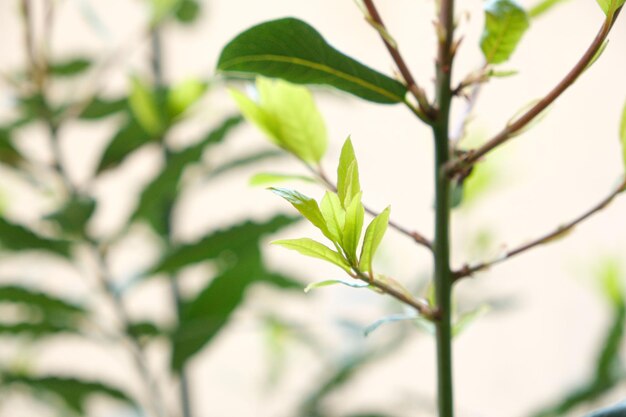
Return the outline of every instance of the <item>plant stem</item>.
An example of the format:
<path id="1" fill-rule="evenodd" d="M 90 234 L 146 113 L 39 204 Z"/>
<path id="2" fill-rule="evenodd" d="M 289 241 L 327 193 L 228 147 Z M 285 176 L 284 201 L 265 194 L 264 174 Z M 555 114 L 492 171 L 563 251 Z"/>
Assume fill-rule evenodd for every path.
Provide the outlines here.
<path id="1" fill-rule="evenodd" d="M 451 49 L 454 29 L 454 0 L 441 0 L 438 25 L 439 40 L 436 67 L 436 103 L 438 110 L 437 119 L 433 127 L 435 146 L 435 228 L 434 251 L 434 273 L 435 297 L 438 316 L 436 323 L 437 364 L 438 380 L 438 417 L 454 417 L 453 391 L 452 332 L 451 324 L 452 274 L 450 268 L 450 250 L 449 237 L 450 215 L 450 180 L 444 172 L 450 156 L 449 137 L 450 110 L 453 93 L 451 86 L 451 75 L 453 56 Z"/>

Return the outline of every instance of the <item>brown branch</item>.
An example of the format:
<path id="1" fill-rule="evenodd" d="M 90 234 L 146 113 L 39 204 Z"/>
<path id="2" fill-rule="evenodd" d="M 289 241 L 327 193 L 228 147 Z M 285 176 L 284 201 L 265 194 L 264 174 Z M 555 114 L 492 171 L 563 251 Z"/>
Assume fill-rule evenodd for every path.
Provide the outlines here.
<path id="1" fill-rule="evenodd" d="M 388 221 L 389 226 L 402 234 L 406 235 L 416 242 L 416 243 L 425 247 L 432 251 L 432 242 L 424 236 L 416 231 L 412 231 L 396 222 L 392 220 Z M 312 174 L 317 178 L 331 191 L 336 192 L 338 187 L 329 179 L 321 168 L 316 169 L 308 164 L 305 164 Z M 364 208 L 366 212 L 373 216 L 377 216 L 381 213 L 364 205 Z"/>
<path id="2" fill-rule="evenodd" d="M 373 1 L 374 0 L 362 0 L 365 6 L 369 15 L 369 21 L 378 32 L 388 51 L 395 63 L 408 89 L 417 101 L 420 112 L 416 113 L 424 122 L 431 124 L 434 117 L 435 112 L 429 102 L 425 92 L 417 83 L 404 59 L 400 53 L 398 47 L 390 39 L 385 25 Z"/>
<path id="3" fill-rule="evenodd" d="M 467 265 L 454 273 L 455 281 L 471 275 L 477 272 L 487 269 L 494 265 L 501 263 L 511 258 L 536 247 L 550 242 L 561 236 L 570 232 L 579 224 L 583 222 L 606 207 L 619 195 L 626 190 L 626 180 L 625 178 L 616 189 L 594 206 L 576 218 L 567 223 L 560 226 L 554 230 L 540 237 L 507 252 L 498 258 L 471 266 Z"/>
<path id="4" fill-rule="evenodd" d="M 619 14 L 619 10 L 604 21 L 599 31 L 594 39 L 583 55 L 563 79 L 545 96 L 516 120 L 509 124 L 501 131 L 483 145 L 475 150 L 470 151 L 463 156 L 452 161 L 446 169 L 450 176 L 454 175 L 467 170 L 472 165 L 490 151 L 506 142 L 518 133 L 539 115 L 568 89 L 579 77 L 593 61 L 609 34 Z"/>

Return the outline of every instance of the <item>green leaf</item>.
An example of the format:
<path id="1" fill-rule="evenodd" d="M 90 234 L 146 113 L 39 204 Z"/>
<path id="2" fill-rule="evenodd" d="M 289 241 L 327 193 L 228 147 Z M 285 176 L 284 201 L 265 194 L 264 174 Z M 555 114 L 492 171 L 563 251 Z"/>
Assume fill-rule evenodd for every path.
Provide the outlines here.
<path id="1" fill-rule="evenodd" d="M 324 260 L 334 264 L 338 266 L 348 273 L 350 273 L 350 266 L 343 256 L 322 244 L 311 239 L 305 238 L 300 239 L 284 240 L 273 241 L 272 243 L 286 248 L 294 250 L 304 255 Z"/>
<path id="2" fill-rule="evenodd" d="M 626 0 L 596 0 L 604 12 L 608 17 L 612 17 L 618 9 L 619 9 L 624 5 Z"/>
<path id="3" fill-rule="evenodd" d="M 0 375 L 3 384 L 19 385 L 33 390 L 36 395 L 41 393 L 53 396 L 62 401 L 71 411 L 77 415 L 85 415 L 87 401 L 94 396 L 106 396 L 128 404 L 129 406 L 136 407 L 134 401 L 126 394 L 122 391 L 118 389 L 100 382 L 96 382 L 86 381 L 74 378 L 54 376 L 31 376 L 9 373 L 3 371 Z"/>
<path id="4" fill-rule="evenodd" d="M 181 0 L 179 6 L 175 13 L 176 19 L 181 23 L 186 24 L 190 24 L 196 21 L 200 14 L 201 10 L 200 4 L 195 0 Z"/>
<path id="5" fill-rule="evenodd" d="M 89 197 L 85 197 L 75 196 L 65 204 L 62 208 L 46 217 L 46 219 L 53 221 L 68 235 L 83 235 L 84 233 L 85 227 L 95 210 L 96 206 L 96 201 Z"/>
<path id="6" fill-rule="evenodd" d="M 541 0 L 528 10 L 528 14 L 530 18 L 534 19 L 539 17 L 550 11 L 555 7 L 560 5 L 565 2 L 570 0 Z"/>
<path id="7" fill-rule="evenodd" d="M 63 336 L 67 334 L 75 334 L 79 332 L 75 326 L 53 323 L 48 320 L 43 320 L 38 322 L 21 322 L 12 324 L 0 323 L 0 336 L 5 335 L 13 337 L 27 337 L 33 339 L 41 339 L 52 336 Z"/>
<path id="8" fill-rule="evenodd" d="M 346 209 L 345 222 L 342 235 L 342 246 L 351 264 L 356 266 L 358 264 L 357 251 L 361 236 L 364 219 L 364 208 L 361 202 L 360 193 L 351 200 L 349 205 Z"/>
<path id="9" fill-rule="evenodd" d="M 180 4 L 182 0 L 149 0 L 150 5 L 152 10 L 152 15 L 151 24 L 153 27 L 158 25 L 167 19 L 175 13 Z"/>
<path id="10" fill-rule="evenodd" d="M 498 64 L 507 61 L 513 53 L 522 37 L 530 25 L 529 18 L 525 10 L 514 0 L 490 0 L 484 5 L 485 15 L 485 27 L 481 39 L 481 48 L 485 57 L 487 62 L 491 64 Z"/>
<path id="11" fill-rule="evenodd" d="M 12 129 L 4 127 L 0 127 L 0 162 L 12 167 L 17 167 L 20 163 L 24 161 L 24 158 L 13 144 L 11 137 L 12 135 Z"/>
<path id="12" fill-rule="evenodd" d="M 173 273 L 183 268 L 193 264 L 214 259 L 228 251 L 234 251 L 238 248 L 248 246 L 252 242 L 256 242 L 262 237 L 273 233 L 298 221 L 297 218 L 280 215 L 262 223 L 247 221 L 233 226 L 228 229 L 217 231 L 194 243 L 184 244 L 170 250 L 151 271 L 151 273 Z"/>
<path id="13" fill-rule="evenodd" d="M 224 121 L 199 142 L 181 151 L 172 153 L 167 163 L 163 169 L 147 186 L 140 195 L 138 206 L 131 217 L 132 221 L 144 220 L 160 235 L 165 236 L 169 231 L 169 220 L 171 211 L 179 191 L 180 180 L 186 167 L 201 160 L 204 150 L 208 147 L 222 142 L 233 129 L 241 124 L 242 120 L 241 116 L 231 116 Z"/>
<path id="14" fill-rule="evenodd" d="M 136 119 L 142 128 L 153 135 L 157 135 L 163 132 L 165 126 L 162 120 L 163 119 L 160 113 L 157 98 L 153 90 L 138 77 L 134 76 L 130 79 L 131 85 L 129 99 L 129 105 Z"/>
<path id="15" fill-rule="evenodd" d="M 137 121 L 131 118 L 120 128 L 111 140 L 105 150 L 102 156 L 99 164 L 97 168 L 97 174 L 106 170 L 114 168 L 123 162 L 131 154 L 146 144 L 152 141 L 153 137 L 142 128 Z"/>
<path id="16" fill-rule="evenodd" d="M 245 167 L 252 164 L 270 159 L 280 158 L 285 156 L 284 152 L 273 150 L 263 150 L 240 157 L 237 157 L 229 161 L 227 161 L 211 169 L 207 179 L 214 179 L 224 174 L 237 169 Z"/>
<path id="17" fill-rule="evenodd" d="M 67 60 L 52 63 L 49 68 L 50 73 L 55 76 L 62 77 L 70 77 L 79 75 L 86 71 L 90 68 L 92 63 L 90 59 L 83 57 L 75 57 Z"/>
<path id="18" fill-rule="evenodd" d="M 294 181 L 301 181 L 309 183 L 315 183 L 315 179 L 309 176 L 297 175 L 293 174 L 271 173 L 258 173 L 253 176 L 249 181 L 249 185 L 254 186 L 264 186 L 274 184 L 281 182 Z"/>
<path id="19" fill-rule="evenodd" d="M 323 216 L 317 202 L 313 199 L 302 194 L 297 191 L 285 188 L 271 187 L 270 190 L 292 204 L 306 219 L 320 230 L 328 238 L 332 240 L 332 235 L 329 231 Z"/>
<path id="20" fill-rule="evenodd" d="M 367 282 L 356 281 L 332 280 L 326 280 L 321 282 L 311 283 L 305 287 L 304 292 L 307 293 L 314 289 L 320 288 L 328 286 L 339 285 L 343 285 L 354 288 L 366 288 L 370 286 Z"/>
<path id="21" fill-rule="evenodd" d="M 86 316 L 86 311 L 82 306 L 45 293 L 22 286 L 12 285 L 0 286 L 0 303 L 11 303 L 23 305 L 29 309 L 34 311 L 34 315 L 56 321 L 67 322 L 74 322 Z"/>
<path id="22" fill-rule="evenodd" d="M 208 84 L 198 79 L 190 78 L 172 86 L 167 95 L 167 107 L 170 118 L 174 119 L 182 114 L 202 97 L 208 88 Z"/>
<path id="23" fill-rule="evenodd" d="M 351 201 L 361 190 L 359 176 L 358 165 L 350 137 L 349 137 L 344 144 L 341 152 L 340 159 L 337 171 L 337 193 L 343 207 L 347 208 Z"/>
<path id="24" fill-rule="evenodd" d="M 390 207 L 387 207 L 386 209 L 373 219 L 367 228 L 365 234 L 359 262 L 359 269 L 363 272 L 373 272 L 372 264 L 374 257 L 387 229 L 390 215 Z"/>
<path id="25" fill-rule="evenodd" d="M 624 109 L 622 112 L 622 122 L 620 123 L 620 127 L 619 132 L 620 140 L 622 143 L 622 159 L 624 163 L 624 167 L 626 170 L 626 102 L 624 105 Z"/>
<path id="26" fill-rule="evenodd" d="M 127 329 L 127 332 L 135 338 L 138 339 L 153 338 L 161 336 L 166 335 L 166 331 L 153 322 L 149 321 L 138 321 L 130 324 Z"/>
<path id="27" fill-rule="evenodd" d="M 346 212 L 343 208 L 337 194 L 327 191 L 325 195 L 321 201 L 320 208 L 330 235 L 334 243 L 341 244 L 343 237 L 343 232 L 346 220 Z"/>
<path id="28" fill-rule="evenodd" d="M 331 86 L 370 101 L 381 103 L 398 103 L 403 101 L 407 90 L 401 83 L 362 64 L 338 51 L 328 44 L 318 32 L 305 22 L 292 18 L 284 18 L 263 23 L 246 30 L 226 45 L 222 52 L 217 65 L 218 70 L 228 73 L 245 73 L 280 78 L 293 83 L 304 84 L 319 84 Z"/>
<path id="29" fill-rule="evenodd" d="M 238 91 L 231 91 L 231 94 L 244 116 L 262 130 L 272 142 L 305 162 L 316 163 L 320 161 L 326 152 L 328 140 L 324 121 L 316 106 L 311 94 L 305 87 L 293 85 L 281 80 L 271 80 L 259 77 L 256 84 L 259 95 L 259 104 L 253 101 Z"/>
<path id="30" fill-rule="evenodd" d="M 62 240 L 58 240 L 44 237 L 23 226 L 11 222 L 4 218 L 0 218 L 0 248 L 7 251 L 21 252 L 24 251 L 42 251 L 49 252 L 66 257 L 70 257 L 70 246 L 69 242 Z"/>
<path id="31" fill-rule="evenodd" d="M 96 120 L 117 114 L 128 109 L 128 103 L 126 98 L 112 99 L 103 98 L 98 96 L 93 98 L 89 104 L 84 108 L 79 117 L 85 120 Z"/>

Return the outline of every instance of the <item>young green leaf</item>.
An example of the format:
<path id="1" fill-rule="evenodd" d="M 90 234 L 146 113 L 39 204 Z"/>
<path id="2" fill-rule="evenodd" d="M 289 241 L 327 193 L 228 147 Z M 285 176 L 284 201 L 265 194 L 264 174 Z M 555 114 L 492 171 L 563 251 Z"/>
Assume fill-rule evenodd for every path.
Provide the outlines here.
<path id="1" fill-rule="evenodd" d="M 304 87 L 298 86 L 279 80 L 270 80 L 259 77 L 256 84 L 259 95 L 259 104 L 253 101 L 241 93 L 231 90 L 232 95 L 244 116 L 259 127 L 269 138 L 272 142 L 306 162 L 315 163 L 319 162 L 326 152 L 328 140 L 324 121 L 316 106 L 311 93 Z"/>
<path id="2" fill-rule="evenodd" d="M 190 78 L 175 85 L 168 91 L 167 102 L 168 113 L 171 118 L 175 118 L 179 116 L 200 99 L 206 91 L 208 87 L 207 83 L 194 78 Z"/>
<path id="3" fill-rule="evenodd" d="M 345 223 L 346 215 L 345 209 L 342 206 L 337 194 L 327 191 L 320 204 L 320 208 L 330 234 L 333 237 L 332 241 L 338 244 L 340 244 L 343 238 L 343 231 Z"/>
<path id="4" fill-rule="evenodd" d="M 372 272 L 372 262 L 375 254 L 383 238 L 388 226 L 390 211 L 390 207 L 387 207 L 386 209 L 373 219 L 367 228 L 365 234 L 359 262 L 359 269 L 363 272 Z"/>
<path id="5" fill-rule="evenodd" d="M 280 182 L 293 181 L 301 181 L 309 183 L 314 183 L 315 179 L 311 177 L 307 176 L 291 174 L 271 173 L 259 173 L 251 177 L 249 181 L 249 185 L 254 186 L 268 185 L 275 184 Z"/>
<path id="6" fill-rule="evenodd" d="M 162 133 L 164 126 L 155 94 L 150 87 L 134 75 L 131 79 L 131 91 L 129 97 L 129 104 L 132 111 L 137 120 L 143 129 L 154 135 Z"/>
<path id="7" fill-rule="evenodd" d="M 490 0 L 484 5 L 485 15 L 485 27 L 481 39 L 481 48 L 485 57 L 487 62 L 491 64 L 498 64 L 507 61 L 513 53 L 522 37 L 530 25 L 529 18 L 525 10 L 514 0 Z"/>
<path id="8" fill-rule="evenodd" d="M 326 237 L 332 240 L 332 236 L 329 231 L 323 216 L 317 202 L 313 199 L 302 194 L 294 190 L 287 189 L 285 188 L 271 187 L 270 190 L 286 200 L 290 203 L 310 222 L 319 229 L 321 230 Z"/>
<path id="9" fill-rule="evenodd" d="M 304 292 L 307 293 L 314 289 L 320 288 L 328 286 L 339 285 L 343 285 L 354 288 L 366 288 L 370 286 L 368 283 L 360 281 L 355 281 L 333 280 L 326 280 L 321 282 L 311 283 L 305 287 Z"/>
<path id="10" fill-rule="evenodd" d="M 357 256 L 357 251 L 361 236 L 364 219 L 364 208 L 361 202 L 361 193 L 359 193 L 351 201 L 349 205 L 346 209 L 345 222 L 342 234 L 342 247 L 352 265 L 357 265 L 358 261 Z"/>
<path id="11" fill-rule="evenodd" d="M 216 67 L 222 72 L 255 74 L 271 77 L 281 78 L 293 83 L 329 85 L 370 101 L 389 104 L 402 102 L 407 91 L 401 83 L 368 67 L 341 53 L 328 44 L 316 30 L 305 22 L 292 18 L 285 18 L 263 23 L 249 29 L 240 34 L 224 47 Z"/>
<path id="12" fill-rule="evenodd" d="M 626 0 L 596 0 L 604 12 L 608 17 L 612 17 L 618 9 L 622 7 L 625 3 Z"/>
<path id="13" fill-rule="evenodd" d="M 622 121 L 620 124 L 619 134 L 621 142 L 622 142 L 622 158 L 624 162 L 624 169 L 626 169 L 626 103 L 624 103 L 624 109 L 622 112 Z"/>
<path id="14" fill-rule="evenodd" d="M 343 256 L 322 244 L 311 239 L 305 238 L 300 239 L 284 240 L 273 241 L 273 244 L 279 245 L 289 249 L 295 250 L 304 255 L 324 260 L 334 264 L 338 266 L 348 273 L 350 273 L 350 266 Z"/>
<path id="15" fill-rule="evenodd" d="M 337 193 L 341 202 L 343 207 L 345 208 L 349 205 L 351 200 L 361 191 L 359 176 L 358 165 L 350 137 L 349 137 L 344 144 L 341 152 L 340 159 L 337 171 Z"/>

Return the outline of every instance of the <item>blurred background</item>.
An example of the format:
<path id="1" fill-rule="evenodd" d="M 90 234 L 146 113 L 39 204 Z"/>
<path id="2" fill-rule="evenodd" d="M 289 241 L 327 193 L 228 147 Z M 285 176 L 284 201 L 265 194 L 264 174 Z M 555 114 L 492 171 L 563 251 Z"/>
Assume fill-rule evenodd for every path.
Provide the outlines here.
<path id="1" fill-rule="evenodd" d="M 306 174 L 301 165 L 272 146 L 258 130 L 241 121 L 227 91 L 228 83 L 213 74 L 221 48 L 239 32 L 259 22 L 291 15 L 309 22 L 336 48 L 389 75 L 394 67 L 378 37 L 353 1 L 213 0 L 171 2 L 152 0 L 5 0 L 0 3 L 0 189 L 2 217 L 0 231 L 0 417 L 92 416 L 391 417 L 434 415 L 435 351 L 428 327 L 416 322 L 389 323 L 365 335 L 376 320 L 404 313 L 400 304 L 373 292 L 337 286 L 303 293 L 307 283 L 342 277 L 339 269 L 268 244 L 273 239 L 316 235 L 312 227 L 298 221 L 290 207 L 263 188 L 248 185 L 252 174 L 268 171 Z M 464 280 L 457 288 L 457 308 L 471 323 L 454 341 L 457 414 L 476 417 L 577 415 L 624 398 L 623 294 L 618 283 L 626 281 L 626 200 L 619 199 L 566 237 Z M 478 170 L 453 216 L 453 258 L 455 265 L 497 257 L 503 251 L 548 232 L 588 209 L 611 191 L 623 173 L 618 128 L 626 92 L 626 26 L 620 18 L 600 59 L 530 131 L 494 152 Z M 332 90 L 314 89 L 331 141 L 323 166 L 332 174 L 344 139 L 350 134 L 359 160 L 365 203 L 379 211 L 391 204 L 393 220 L 430 237 L 433 229 L 432 143 L 429 130 L 402 107 L 369 104 Z M 604 18 L 594 0 L 569 0 L 535 20 L 506 68 L 519 73 L 484 85 L 468 130 L 468 146 L 484 140 L 564 76 L 592 40 Z M 381 0 L 379 10 L 417 78 L 432 97 L 434 1 Z M 378 267 L 417 293 L 426 294 L 431 266 L 430 254 L 405 237 L 389 229 L 377 260 Z M 458 81 L 483 63 L 478 43 L 483 25 L 482 1 L 458 2 L 459 31 L 464 37 L 454 74 Z M 322 197 L 322 186 L 296 184 L 310 196 Z M 462 114 L 464 103 L 459 99 L 453 112 Z"/>

